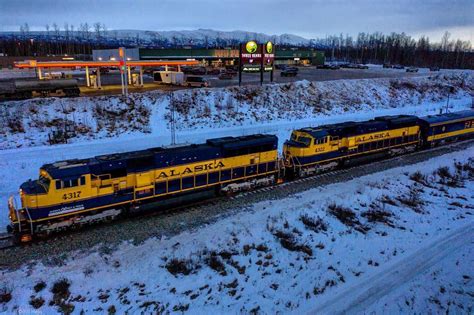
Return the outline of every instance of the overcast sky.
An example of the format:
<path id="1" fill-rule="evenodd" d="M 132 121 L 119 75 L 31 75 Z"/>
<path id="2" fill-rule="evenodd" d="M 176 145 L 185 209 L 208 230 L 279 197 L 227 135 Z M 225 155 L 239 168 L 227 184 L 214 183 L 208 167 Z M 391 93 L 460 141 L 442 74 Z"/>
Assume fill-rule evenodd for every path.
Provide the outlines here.
<path id="1" fill-rule="evenodd" d="M 77 26 L 82 22 L 92 23 L 97 22 L 105 23 L 108 29 L 171 30 L 188 30 L 200 28 L 208 28 L 227 31 L 234 30 L 242 30 L 272 34 L 290 33 L 310 38 L 322 37 L 332 34 L 347 33 L 353 35 L 360 31 L 367 32 L 381 31 L 385 33 L 396 32 L 405 32 L 414 36 L 427 35 L 434 40 L 439 40 L 444 31 L 449 31 L 455 37 L 474 42 L 474 0 L 0 0 L 0 31 L 19 30 L 19 25 L 27 22 L 32 30 L 45 30 L 45 25 L 55 22 L 62 27 L 66 22 Z"/>

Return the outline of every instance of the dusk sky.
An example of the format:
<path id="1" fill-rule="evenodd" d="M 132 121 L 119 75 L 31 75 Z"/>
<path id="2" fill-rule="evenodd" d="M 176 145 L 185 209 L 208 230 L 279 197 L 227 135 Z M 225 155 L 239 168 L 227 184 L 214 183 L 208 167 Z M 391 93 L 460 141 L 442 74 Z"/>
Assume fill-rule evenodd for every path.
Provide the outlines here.
<path id="1" fill-rule="evenodd" d="M 45 25 L 55 23 L 62 27 L 66 22 L 77 26 L 83 22 L 93 23 L 98 22 L 104 23 L 108 29 L 165 30 L 189 30 L 203 28 L 227 31 L 234 30 L 241 30 L 271 34 L 291 33 L 309 38 L 315 38 L 333 34 L 346 33 L 353 35 L 359 32 L 405 32 L 413 36 L 427 35 L 437 42 L 446 29 L 453 37 L 474 42 L 474 0 L 353 0 L 349 1 L 341 0 L 204 0 L 100 0 L 0 0 L 0 31 L 19 30 L 19 25 L 27 22 L 32 30 L 45 30 Z"/>

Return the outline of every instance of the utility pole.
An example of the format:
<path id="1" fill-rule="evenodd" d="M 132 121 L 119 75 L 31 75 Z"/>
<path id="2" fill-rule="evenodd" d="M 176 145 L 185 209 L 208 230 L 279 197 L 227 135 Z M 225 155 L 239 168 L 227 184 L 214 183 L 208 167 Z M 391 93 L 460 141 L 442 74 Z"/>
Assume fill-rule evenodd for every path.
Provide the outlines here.
<path id="1" fill-rule="evenodd" d="M 170 92 L 169 96 L 169 100 L 171 116 L 170 126 L 171 132 L 171 145 L 175 145 L 176 143 L 176 135 L 175 116 L 175 104 L 173 96 L 173 92 Z"/>
<path id="2" fill-rule="evenodd" d="M 121 76 L 122 92 L 123 95 L 128 98 L 128 87 L 127 83 L 128 81 L 126 72 L 125 72 L 127 68 L 125 59 L 126 61 L 125 48 L 120 46 L 119 51 L 119 67 Z"/>
<path id="3" fill-rule="evenodd" d="M 448 86 L 448 93 L 446 107 L 446 113 L 448 113 L 449 108 L 450 94 L 454 92 L 454 87 L 452 86 Z"/>
<path id="4" fill-rule="evenodd" d="M 239 67 L 238 76 L 238 85 L 241 86 L 242 78 L 242 54 L 243 46 L 241 43 L 239 46 L 239 54 L 238 63 Z"/>
<path id="5" fill-rule="evenodd" d="M 260 83 L 261 87 L 263 85 L 264 75 L 264 59 L 265 51 L 264 44 L 260 44 L 260 52 L 261 56 L 260 61 Z"/>

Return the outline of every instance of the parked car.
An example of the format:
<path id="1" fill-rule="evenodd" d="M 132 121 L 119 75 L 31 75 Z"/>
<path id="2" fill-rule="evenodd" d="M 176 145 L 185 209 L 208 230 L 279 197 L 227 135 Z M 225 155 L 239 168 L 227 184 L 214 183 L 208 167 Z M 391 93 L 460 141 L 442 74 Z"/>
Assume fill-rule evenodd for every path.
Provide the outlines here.
<path id="1" fill-rule="evenodd" d="M 286 70 L 298 72 L 299 70 L 297 67 L 293 66 L 288 66 L 283 70 Z"/>
<path id="2" fill-rule="evenodd" d="M 393 65 L 392 68 L 397 69 L 405 69 L 405 67 L 401 65 L 400 65 L 396 64 L 398 65 Z"/>
<path id="3" fill-rule="evenodd" d="M 190 87 L 207 87 L 209 86 L 209 82 L 204 78 L 200 76 L 187 76 L 184 85 Z"/>
<path id="4" fill-rule="evenodd" d="M 233 73 L 228 72 L 224 72 L 222 73 L 217 77 L 221 80 L 229 80 L 233 79 L 234 75 L 231 74 Z"/>
<path id="5" fill-rule="evenodd" d="M 229 74 L 233 76 L 237 75 L 238 73 L 238 71 L 231 69 L 226 69 L 224 73 Z"/>
<path id="6" fill-rule="evenodd" d="M 341 64 L 340 67 L 342 68 L 359 69 L 368 69 L 368 67 L 369 66 L 360 64 L 352 63 L 344 63 L 346 64 Z"/>
<path id="7" fill-rule="evenodd" d="M 225 66 L 226 72 L 232 71 L 237 72 L 238 72 L 239 68 L 239 66 L 237 65 L 227 65 Z"/>
<path id="8" fill-rule="evenodd" d="M 286 69 L 282 71 L 281 72 L 281 76 L 284 77 L 293 77 L 297 75 L 298 71 L 296 71 L 293 69 L 287 69 L 289 68 Z"/>
<path id="9" fill-rule="evenodd" d="M 194 67 L 188 66 L 182 66 L 181 69 L 182 72 L 186 74 L 191 74 L 193 70 Z"/>
<path id="10" fill-rule="evenodd" d="M 221 74 L 221 69 L 219 68 L 210 68 L 212 69 L 208 69 L 207 72 L 208 75 L 217 75 Z"/>
<path id="11" fill-rule="evenodd" d="M 205 67 L 196 67 L 191 70 L 191 74 L 196 75 L 205 75 L 207 72 Z"/>
<path id="12" fill-rule="evenodd" d="M 440 68 L 436 66 L 428 68 L 431 70 L 429 71 L 440 71 Z"/>
<path id="13" fill-rule="evenodd" d="M 328 69 L 335 70 L 340 69 L 340 66 L 333 64 L 322 64 L 324 65 L 319 65 L 318 64 L 317 69 Z"/>
<path id="14" fill-rule="evenodd" d="M 406 72 L 414 72 L 412 73 L 417 72 L 418 72 L 419 69 L 415 67 L 410 67 L 406 69 Z"/>

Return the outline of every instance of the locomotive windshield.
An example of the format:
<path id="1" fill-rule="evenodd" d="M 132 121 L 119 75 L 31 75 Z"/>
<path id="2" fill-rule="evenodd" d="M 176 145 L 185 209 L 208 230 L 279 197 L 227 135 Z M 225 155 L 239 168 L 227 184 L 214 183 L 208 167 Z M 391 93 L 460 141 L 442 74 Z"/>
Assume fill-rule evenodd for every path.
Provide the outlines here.
<path id="1" fill-rule="evenodd" d="M 297 142 L 299 142 L 305 145 L 305 146 L 309 146 L 311 142 L 311 138 L 307 137 L 300 136 L 299 138 L 298 136 Z"/>
<path id="2" fill-rule="evenodd" d="M 39 179 L 38 180 L 38 184 L 39 184 L 44 188 L 46 192 L 49 191 L 50 179 L 44 176 L 40 175 Z"/>

